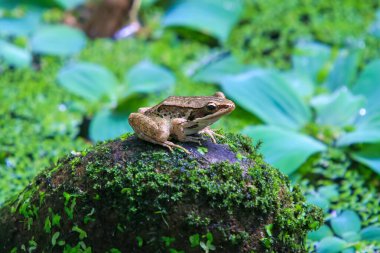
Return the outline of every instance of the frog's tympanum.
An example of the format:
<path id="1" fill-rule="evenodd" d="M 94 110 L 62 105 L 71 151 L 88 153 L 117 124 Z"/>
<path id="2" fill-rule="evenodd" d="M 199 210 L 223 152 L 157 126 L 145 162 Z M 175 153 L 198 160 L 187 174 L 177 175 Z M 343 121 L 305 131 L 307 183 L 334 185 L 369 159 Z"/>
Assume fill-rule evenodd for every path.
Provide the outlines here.
<path id="1" fill-rule="evenodd" d="M 155 106 L 151 107 L 140 108 L 137 113 L 132 113 L 129 117 L 129 122 L 138 137 L 149 142 L 161 145 L 172 150 L 172 147 L 180 148 L 189 154 L 187 149 L 170 141 L 170 139 L 175 139 L 182 142 L 200 142 L 201 137 L 196 135 L 204 133 L 210 136 L 213 142 L 216 142 L 215 136 L 219 136 L 208 127 L 221 117 L 231 112 L 235 109 L 235 104 L 226 98 L 222 92 L 217 92 L 212 96 L 190 96 L 186 97 L 178 96 L 171 96 Z"/>

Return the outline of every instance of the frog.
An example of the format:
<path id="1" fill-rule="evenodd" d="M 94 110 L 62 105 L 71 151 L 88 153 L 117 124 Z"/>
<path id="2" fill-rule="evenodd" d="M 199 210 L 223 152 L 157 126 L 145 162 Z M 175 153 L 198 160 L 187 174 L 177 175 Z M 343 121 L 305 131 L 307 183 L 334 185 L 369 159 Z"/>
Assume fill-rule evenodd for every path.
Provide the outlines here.
<path id="1" fill-rule="evenodd" d="M 208 135 L 212 142 L 216 143 L 216 137 L 224 137 L 214 132 L 210 127 L 214 123 L 219 120 L 222 116 L 226 115 L 232 112 L 235 108 L 234 102 L 226 98 L 222 92 L 218 91 L 213 96 L 170 96 L 157 105 L 150 107 L 145 107 L 139 108 L 137 113 L 131 113 L 128 119 L 130 125 L 133 129 L 137 137 L 148 142 L 164 146 L 173 152 L 173 148 L 178 148 L 189 154 L 191 153 L 182 146 L 174 143 L 170 140 L 176 140 L 180 142 L 196 142 L 200 144 L 203 138 L 202 134 Z"/>

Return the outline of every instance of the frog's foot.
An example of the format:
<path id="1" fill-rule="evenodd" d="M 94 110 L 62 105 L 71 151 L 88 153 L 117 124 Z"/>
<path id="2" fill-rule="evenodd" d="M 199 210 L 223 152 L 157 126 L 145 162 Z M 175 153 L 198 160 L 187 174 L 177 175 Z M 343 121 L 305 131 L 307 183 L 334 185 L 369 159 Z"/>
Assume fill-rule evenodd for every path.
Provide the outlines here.
<path id="1" fill-rule="evenodd" d="M 217 133 L 216 133 L 208 127 L 206 128 L 199 132 L 199 133 L 203 133 L 209 136 L 210 136 L 211 139 L 213 143 L 217 143 L 216 138 L 215 140 L 215 136 L 219 137 L 224 138 L 224 136 Z"/>
<path id="2" fill-rule="evenodd" d="M 185 153 L 190 154 L 190 152 L 185 148 L 181 146 L 169 141 L 165 141 L 164 143 L 156 143 L 161 145 L 165 147 L 167 147 L 172 153 L 173 151 L 172 147 L 178 148 L 184 151 Z"/>

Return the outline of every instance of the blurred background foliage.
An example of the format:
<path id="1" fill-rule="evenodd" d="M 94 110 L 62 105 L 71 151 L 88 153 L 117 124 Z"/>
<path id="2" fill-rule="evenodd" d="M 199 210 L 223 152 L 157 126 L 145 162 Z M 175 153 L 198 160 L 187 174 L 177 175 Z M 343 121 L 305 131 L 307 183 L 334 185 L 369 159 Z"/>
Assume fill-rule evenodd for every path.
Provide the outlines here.
<path id="1" fill-rule="evenodd" d="M 131 130 L 127 122 L 128 115 L 139 108 L 156 104 L 169 95 L 209 95 L 220 89 L 239 106 L 233 113 L 216 123 L 215 127 L 248 135 L 256 142 L 263 141 L 262 150 L 266 160 L 290 176 L 292 182 L 300 184 L 305 191 L 308 201 L 322 207 L 325 213 L 326 223 L 321 229 L 310 234 L 308 242 L 310 252 L 376 252 L 380 245 L 380 104 L 378 99 L 380 92 L 380 4 L 377 0 L 361 1 L 352 0 L 336 1 L 288 0 L 248 0 L 160 1 L 154 0 L 130 1 L 125 5 L 120 5 L 113 17 L 122 17 L 121 22 L 97 12 L 106 2 L 77 0 L 63 1 L 11 1 L 1 0 L 0 8 L 0 204 L 24 187 L 41 170 L 64 154 L 81 150 L 94 142 L 115 138 Z M 103 30 L 98 20 L 109 22 L 111 29 Z"/>

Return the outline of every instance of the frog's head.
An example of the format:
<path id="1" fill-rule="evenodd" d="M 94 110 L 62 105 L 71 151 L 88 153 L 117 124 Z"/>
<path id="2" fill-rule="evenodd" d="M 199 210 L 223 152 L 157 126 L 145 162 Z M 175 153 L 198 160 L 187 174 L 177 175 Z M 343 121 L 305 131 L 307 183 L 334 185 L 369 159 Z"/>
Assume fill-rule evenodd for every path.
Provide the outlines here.
<path id="1" fill-rule="evenodd" d="M 235 109 L 235 104 L 230 100 L 226 99 L 225 95 L 221 92 L 217 92 L 212 96 L 206 96 L 195 98 L 193 109 L 188 118 L 188 121 L 192 121 L 196 123 L 201 123 L 202 126 L 210 125 L 217 121 L 221 117 L 230 113 Z"/>

